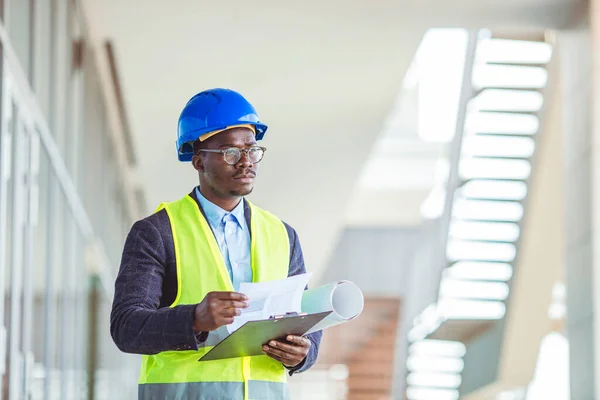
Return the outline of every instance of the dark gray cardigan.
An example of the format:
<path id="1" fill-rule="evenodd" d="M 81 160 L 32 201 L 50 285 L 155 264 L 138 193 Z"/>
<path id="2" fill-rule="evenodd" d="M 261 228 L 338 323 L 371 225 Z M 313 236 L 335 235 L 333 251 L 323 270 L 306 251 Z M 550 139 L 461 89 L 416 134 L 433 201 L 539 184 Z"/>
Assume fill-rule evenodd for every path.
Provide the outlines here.
<path id="1" fill-rule="evenodd" d="M 131 229 L 124 246 L 120 269 L 115 285 L 115 294 L 110 321 L 112 338 L 120 350 L 130 353 L 145 354 L 156 354 L 163 351 L 184 350 L 198 350 L 197 339 L 193 331 L 194 313 L 195 305 L 180 305 L 170 308 L 177 294 L 177 280 L 174 247 L 170 222 L 164 209 L 135 223 Z M 305 272 L 304 260 L 296 231 L 284 222 L 290 241 L 290 261 L 288 277 Z M 305 371 L 315 363 L 322 334 L 318 331 L 307 336 L 313 344 L 304 362 L 292 369 L 290 373 Z M 244 209 L 248 227 L 250 227 L 250 207 L 246 201 Z M 195 190 L 189 193 L 202 211 L 195 194 Z"/>

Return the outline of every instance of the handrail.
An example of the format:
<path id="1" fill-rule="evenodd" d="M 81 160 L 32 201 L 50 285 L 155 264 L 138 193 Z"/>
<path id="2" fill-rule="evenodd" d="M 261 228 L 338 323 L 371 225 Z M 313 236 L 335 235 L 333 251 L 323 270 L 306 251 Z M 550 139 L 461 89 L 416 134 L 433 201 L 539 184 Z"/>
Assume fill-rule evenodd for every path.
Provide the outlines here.
<path id="1" fill-rule="evenodd" d="M 472 78 L 476 52 L 480 31 L 468 31 L 468 37 L 462 81 L 455 132 L 450 151 L 449 158 L 449 171 L 445 194 L 444 211 L 440 221 L 441 231 L 441 248 L 446 250 L 449 234 L 450 224 L 452 217 L 452 210 L 456 192 L 460 185 L 459 171 L 463 141 L 464 131 L 468 105 L 474 95 L 474 91 L 472 83 Z M 441 254 L 441 266 L 440 273 L 447 264 L 446 254 L 445 251 Z"/>

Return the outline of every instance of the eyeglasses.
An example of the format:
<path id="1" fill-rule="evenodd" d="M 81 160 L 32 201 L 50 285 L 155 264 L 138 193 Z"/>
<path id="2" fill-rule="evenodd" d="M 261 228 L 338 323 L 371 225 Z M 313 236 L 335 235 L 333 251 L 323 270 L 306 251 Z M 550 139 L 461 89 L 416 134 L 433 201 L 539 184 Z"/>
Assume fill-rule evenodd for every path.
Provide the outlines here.
<path id="1" fill-rule="evenodd" d="M 209 149 L 198 149 L 199 152 L 221 153 L 226 163 L 233 165 L 239 162 L 243 154 L 245 154 L 249 162 L 254 164 L 260 162 L 264 156 L 266 148 L 258 146 L 253 146 L 246 149 L 242 149 L 235 147 L 230 147 L 223 150 Z"/>

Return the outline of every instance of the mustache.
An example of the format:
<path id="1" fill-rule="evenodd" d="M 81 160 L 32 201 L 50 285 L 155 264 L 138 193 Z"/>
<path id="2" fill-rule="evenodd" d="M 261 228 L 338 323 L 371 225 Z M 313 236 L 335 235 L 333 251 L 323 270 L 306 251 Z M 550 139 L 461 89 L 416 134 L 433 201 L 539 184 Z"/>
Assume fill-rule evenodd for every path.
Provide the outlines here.
<path id="1" fill-rule="evenodd" d="M 249 170 L 247 171 L 245 171 L 237 173 L 234 176 L 233 174 L 233 178 L 244 177 L 256 177 L 256 172 Z"/>

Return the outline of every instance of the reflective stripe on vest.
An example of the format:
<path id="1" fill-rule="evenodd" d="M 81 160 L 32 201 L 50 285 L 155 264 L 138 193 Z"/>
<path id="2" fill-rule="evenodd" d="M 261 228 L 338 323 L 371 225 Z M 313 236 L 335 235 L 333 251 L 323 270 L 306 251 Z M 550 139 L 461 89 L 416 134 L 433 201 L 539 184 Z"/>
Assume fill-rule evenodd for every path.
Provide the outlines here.
<path id="1" fill-rule="evenodd" d="M 212 400 L 216 399 L 223 400 L 238 400 L 243 398 L 243 394 L 244 386 L 242 382 L 192 382 L 188 383 L 154 384 L 148 384 L 140 385 L 139 398 L 146 400 Z M 289 395 L 287 388 L 287 384 L 278 382 L 254 381 L 248 382 L 248 399 L 258 399 L 289 400 Z"/>
<path id="2" fill-rule="evenodd" d="M 264 355 L 258 356 L 202 362 L 197 360 L 218 342 L 224 328 L 209 335 L 209 340 L 197 351 L 172 351 L 143 356 L 139 382 L 139 399 L 230 399 L 287 399 L 286 371 L 282 364 Z M 182 304 L 198 304 L 210 291 L 233 291 L 233 286 L 213 232 L 194 199 L 189 195 L 178 201 L 161 205 L 167 212 L 172 229 L 175 252 L 178 287 L 177 296 L 171 307 Z M 285 226 L 277 217 L 250 204 L 251 210 L 251 264 L 254 282 L 277 280 L 287 278 L 290 258 L 289 240 Z"/>

